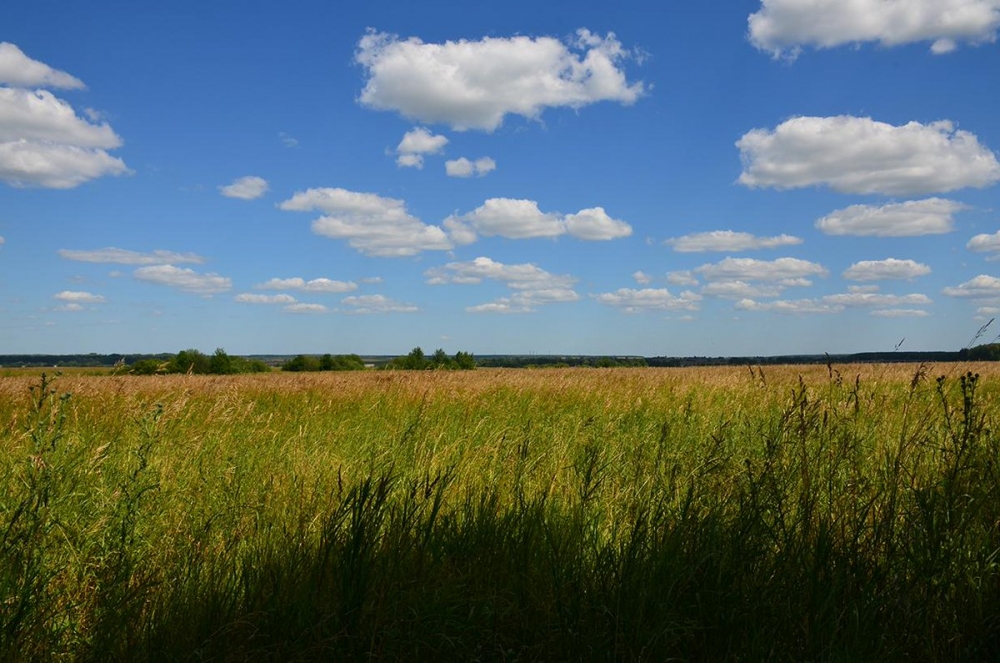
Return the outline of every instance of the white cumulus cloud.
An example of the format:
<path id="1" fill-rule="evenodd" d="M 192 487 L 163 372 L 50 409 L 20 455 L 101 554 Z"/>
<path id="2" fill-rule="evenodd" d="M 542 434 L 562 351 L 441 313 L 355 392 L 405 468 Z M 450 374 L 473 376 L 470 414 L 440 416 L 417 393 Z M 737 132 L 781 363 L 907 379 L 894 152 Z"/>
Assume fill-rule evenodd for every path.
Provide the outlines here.
<path id="1" fill-rule="evenodd" d="M 0 42 L 0 83 L 11 87 L 0 87 L 0 179 L 13 187 L 36 186 L 61 189 L 72 188 L 92 179 L 107 175 L 122 175 L 130 172 L 122 160 L 110 155 L 108 151 L 122 146 L 122 140 L 106 122 L 99 122 L 101 113 L 88 108 L 85 113 L 93 122 L 79 116 L 70 104 L 44 89 L 25 89 L 29 87 L 82 88 L 84 84 L 74 77 L 27 57 L 16 45 Z"/>
<path id="2" fill-rule="evenodd" d="M 635 313 L 653 311 L 699 311 L 702 296 L 686 290 L 675 296 L 666 289 L 636 289 L 622 288 L 614 292 L 598 294 L 592 297 L 600 303 L 620 309 L 628 313 Z"/>
<path id="3" fill-rule="evenodd" d="M 6 42 L 0 42 L 0 83 L 21 88 L 36 87 L 74 89 L 85 89 L 83 82 L 67 73 L 55 69 L 24 54 L 16 45 Z"/>
<path id="4" fill-rule="evenodd" d="M 923 124 L 914 121 L 899 127 L 863 117 L 838 116 L 834 117 L 794 117 L 772 129 L 753 129 L 736 142 L 744 166 L 738 182 L 751 188 L 768 187 L 787 189 L 824 185 L 843 193 L 865 194 L 914 195 L 951 191 L 968 187 L 985 187 L 1000 181 L 1000 165 L 994 153 L 980 143 L 973 133 L 956 129 L 950 120 Z"/>
<path id="5" fill-rule="evenodd" d="M 827 271 L 822 265 L 805 260 L 787 257 L 767 261 L 745 258 L 734 258 L 728 257 L 717 263 L 703 265 L 693 270 L 708 280 L 783 281 L 787 284 L 797 285 L 803 283 L 797 279 L 806 279 L 810 276 L 826 276 Z"/>
<path id="6" fill-rule="evenodd" d="M 640 270 L 632 274 L 633 279 L 640 285 L 647 285 L 651 283 L 653 279 L 651 276 Z"/>
<path id="7" fill-rule="evenodd" d="M 227 197 L 247 200 L 251 200 L 259 198 L 265 194 L 269 188 L 268 182 L 263 178 L 256 176 L 245 176 L 234 180 L 231 184 L 218 187 L 222 195 Z"/>
<path id="8" fill-rule="evenodd" d="M 607 240 L 630 236 L 633 228 L 625 222 L 611 218 L 602 207 L 585 209 L 573 214 L 564 215 L 553 212 L 541 212 L 536 201 L 504 198 L 491 198 L 473 212 L 462 215 L 454 215 L 445 220 L 444 224 L 455 243 L 466 244 L 474 242 L 478 236 L 500 236 L 512 239 L 551 237 L 569 234 L 583 240 Z"/>
<path id="9" fill-rule="evenodd" d="M 795 57 L 803 46 L 826 48 L 863 42 L 876 42 L 886 46 L 930 41 L 932 53 L 941 54 L 954 50 L 961 41 L 976 44 L 995 41 L 1000 22 L 1000 0 L 762 0 L 761 9 L 749 17 L 749 40 L 759 49 L 780 56 Z"/>
<path id="10" fill-rule="evenodd" d="M 943 294 L 953 297 L 977 299 L 1000 299 L 1000 278 L 988 275 L 979 275 L 957 286 L 943 288 Z"/>
<path id="11" fill-rule="evenodd" d="M 496 163 L 491 157 L 483 157 L 473 161 L 461 156 L 461 158 L 454 160 L 449 160 L 445 162 L 446 174 L 451 177 L 455 177 L 466 178 L 474 176 L 482 177 L 496 169 Z"/>
<path id="12" fill-rule="evenodd" d="M 274 290 L 294 290 L 313 293 L 342 293 L 354 291 L 358 287 L 356 283 L 348 281 L 341 281 L 324 278 L 318 278 L 307 281 L 299 276 L 290 278 L 273 278 L 256 286 L 257 289 Z"/>
<path id="13" fill-rule="evenodd" d="M 768 249 L 801 244 L 803 239 L 785 234 L 769 237 L 758 237 L 748 233 L 725 230 L 696 233 L 666 240 L 665 243 L 678 252 L 730 252 L 759 249 Z"/>
<path id="14" fill-rule="evenodd" d="M 467 308 L 470 312 L 522 313 L 534 311 L 540 305 L 552 303 L 578 301 L 579 295 L 571 288 L 577 279 L 568 275 L 555 275 L 530 263 L 510 265 L 498 262 L 486 257 L 480 257 L 468 262 L 454 262 L 425 271 L 426 282 L 433 285 L 452 284 L 479 284 L 485 279 L 498 281 L 515 290 L 514 294 L 489 303 Z"/>
<path id="15" fill-rule="evenodd" d="M 231 279 L 214 273 L 202 274 L 187 268 L 180 268 L 173 265 L 156 265 L 138 268 L 133 274 L 137 279 L 156 284 L 177 288 L 183 291 L 203 295 L 209 295 L 224 292 L 230 290 L 232 286 Z"/>
<path id="16" fill-rule="evenodd" d="M 979 234 L 970 239 L 966 246 L 970 251 L 983 253 L 981 252 L 1000 254 L 1000 231 L 992 234 Z"/>
<path id="17" fill-rule="evenodd" d="M 893 258 L 883 260 L 871 261 L 860 261 L 853 264 L 841 274 L 845 279 L 859 281 L 872 281 L 894 279 L 910 279 L 931 273 L 931 268 L 927 265 L 911 260 L 901 260 Z"/>
<path id="18" fill-rule="evenodd" d="M 616 101 L 627 105 L 635 102 L 645 91 L 642 83 L 629 83 L 620 65 L 631 56 L 612 33 L 602 37 L 582 28 L 570 44 L 551 37 L 518 36 L 507 38 L 486 37 L 476 42 L 467 40 L 426 43 L 417 38 L 402 39 L 394 35 L 371 31 L 360 40 L 355 60 L 365 68 L 367 80 L 359 98 L 361 104 L 373 109 L 397 111 L 405 117 L 428 123 L 443 123 L 457 130 L 477 129 L 494 132 L 509 113 L 532 119 L 539 117 L 545 108 L 560 107 L 578 108 L 601 101 Z"/>
<path id="19" fill-rule="evenodd" d="M 350 246 L 365 255 L 392 257 L 411 256 L 427 250 L 448 250 L 454 247 L 442 228 L 425 224 L 408 213 L 402 200 L 382 197 L 372 193 L 353 192 L 340 188 L 317 188 L 295 193 L 293 197 L 279 204 L 280 209 L 291 211 L 320 211 L 326 214 L 312 223 L 313 233 L 331 238 L 347 240 Z"/>
<path id="20" fill-rule="evenodd" d="M 397 165 L 404 167 L 410 167 L 423 168 L 424 154 L 439 154 L 449 142 L 448 138 L 442 135 L 434 135 L 426 128 L 418 127 L 406 133 L 396 149 L 398 154 Z"/>
<path id="21" fill-rule="evenodd" d="M 54 299 L 65 302 L 80 304 L 88 304 L 105 303 L 107 299 L 103 296 L 81 291 L 63 291 L 53 296 Z"/>
<path id="22" fill-rule="evenodd" d="M 930 198 L 923 200 L 909 201 L 878 206 L 872 205 L 854 205 L 831 213 L 817 220 L 814 226 L 825 234 L 844 236 L 910 237 L 952 232 L 954 225 L 954 213 L 967 209 L 967 205 L 946 199 Z"/>

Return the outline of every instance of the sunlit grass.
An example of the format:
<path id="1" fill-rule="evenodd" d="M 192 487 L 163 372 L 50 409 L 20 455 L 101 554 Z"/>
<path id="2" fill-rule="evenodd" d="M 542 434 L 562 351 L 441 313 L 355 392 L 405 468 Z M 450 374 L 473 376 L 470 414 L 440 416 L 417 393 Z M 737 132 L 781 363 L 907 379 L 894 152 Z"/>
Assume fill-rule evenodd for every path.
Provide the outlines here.
<path id="1" fill-rule="evenodd" d="M 38 376 L 0 378 L 0 660 L 126 660 L 360 659 L 547 660 L 609 659 L 984 660 L 995 654 L 1000 634 L 1000 488 L 996 429 L 998 369 L 991 364 L 936 367 L 850 365 L 805 367 L 279 374 L 240 376 L 62 376 L 42 388 Z"/>

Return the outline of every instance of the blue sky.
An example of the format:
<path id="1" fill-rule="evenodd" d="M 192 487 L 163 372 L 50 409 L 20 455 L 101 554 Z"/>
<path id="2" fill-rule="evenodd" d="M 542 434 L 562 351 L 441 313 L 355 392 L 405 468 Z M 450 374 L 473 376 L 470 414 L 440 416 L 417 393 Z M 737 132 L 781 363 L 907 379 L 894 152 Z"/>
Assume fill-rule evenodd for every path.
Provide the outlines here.
<path id="1" fill-rule="evenodd" d="M 0 353 L 156 352 L 223 347 L 231 353 L 405 353 L 415 346 L 486 353 L 725 355 L 882 351 L 958 349 L 1000 310 L 1000 56 L 1000 0 L 766 0 L 688 3 L 505 2 L 234 3 L 174 2 L 152 9 L 133 2 L 70 3 L 41 0 L 3 8 L 0 29 Z"/>

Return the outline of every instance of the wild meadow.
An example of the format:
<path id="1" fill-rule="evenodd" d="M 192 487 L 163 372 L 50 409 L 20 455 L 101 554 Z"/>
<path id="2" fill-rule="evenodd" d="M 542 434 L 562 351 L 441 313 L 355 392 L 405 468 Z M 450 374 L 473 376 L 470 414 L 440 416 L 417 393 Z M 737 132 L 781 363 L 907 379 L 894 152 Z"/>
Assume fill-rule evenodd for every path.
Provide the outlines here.
<path id="1" fill-rule="evenodd" d="M 688 660 L 891 661 L 998 660 L 1000 650 L 1000 367 L 983 364 L 691 368 L 414 371 L 224 376 L 7 376 L 0 382 L 0 661 L 611 660 Z"/>

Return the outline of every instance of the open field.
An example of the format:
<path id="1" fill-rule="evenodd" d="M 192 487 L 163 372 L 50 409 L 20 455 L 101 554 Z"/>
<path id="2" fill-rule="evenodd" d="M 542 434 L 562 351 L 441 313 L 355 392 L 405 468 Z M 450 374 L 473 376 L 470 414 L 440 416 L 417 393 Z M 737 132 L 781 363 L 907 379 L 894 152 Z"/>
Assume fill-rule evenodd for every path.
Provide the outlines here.
<path id="1" fill-rule="evenodd" d="M 994 364 L 658 369 L 564 369 L 137 377 L 61 376 L 43 386 L 39 377 L 0 377 L 0 660 L 761 660 L 995 660 L 1000 653 L 1000 369 Z"/>

